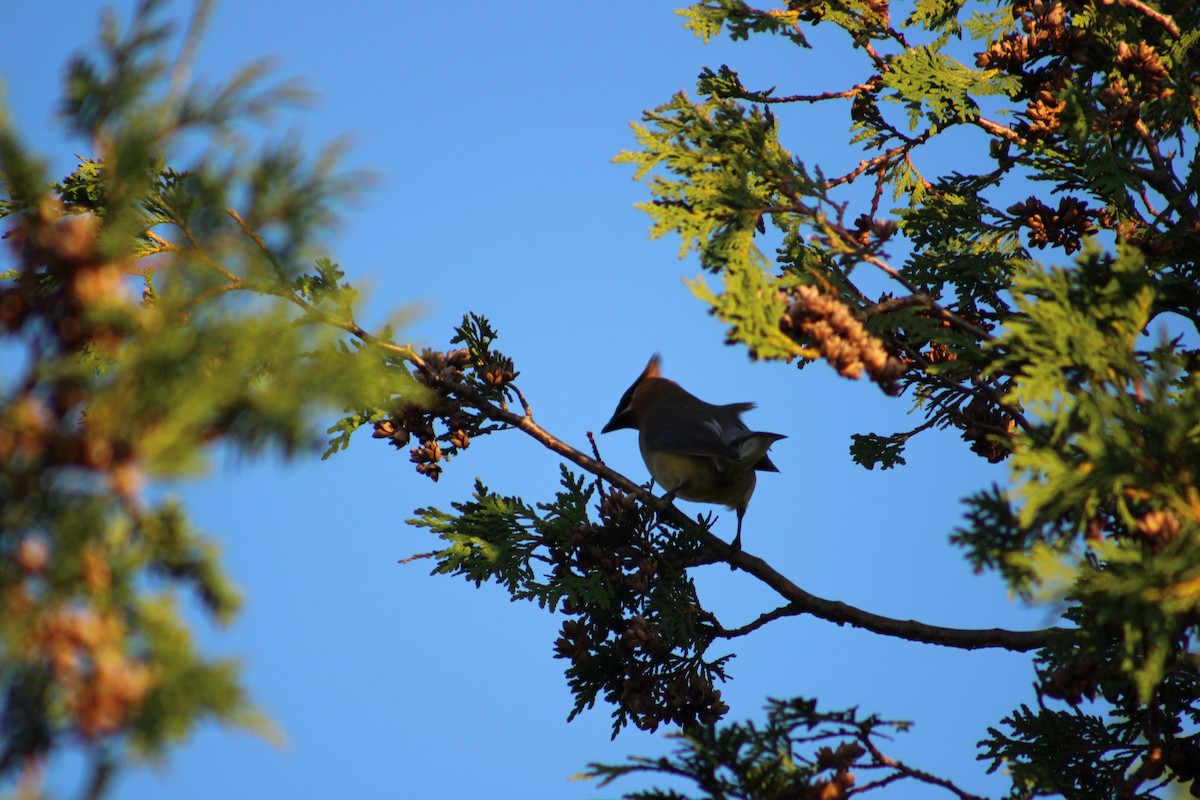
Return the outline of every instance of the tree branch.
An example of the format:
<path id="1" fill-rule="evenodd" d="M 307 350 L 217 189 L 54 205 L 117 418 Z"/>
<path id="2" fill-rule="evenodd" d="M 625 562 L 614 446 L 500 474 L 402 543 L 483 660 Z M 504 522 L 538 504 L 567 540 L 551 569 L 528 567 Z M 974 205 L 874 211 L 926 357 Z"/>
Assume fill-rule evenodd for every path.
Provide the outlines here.
<path id="1" fill-rule="evenodd" d="M 1014 631 L 1002 629 L 958 629 L 926 624 L 913 620 L 897 620 L 862 610 L 841 602 L 821 598 L 802 589 L 762 560 L 744 551 L 734 552 L 729 545 L 706 530 L 697 531 L 705 549 L 714 559 L 731 563 L 769 586 L 788 602 L 786 606 L 771 613 L 779 616 L 809 614 L 839 625 L 849 625 L 885 635 L 912 641 L 963 649 L 999 648 L 1023 652 L 1042 647 L 1064 629 L 1051 628 L 1032 631 Z M 428 376 L 491 419 L 522 431 L 572 463 L 628 493 L 635 494 L 673 524 L 686 528 L 694 526 L 694 520 L 672 505 L 663 505 L 658 498 L 600 461 L 577 450 L 538 425 L 529 414 L 518 414 L 490 402 L 469 386 L 447 375 L 425 371 Z M 748 631 L 768 621 L 760 618 L 746 627 Z"/>
<path id="2" fill-rule="evenodd" d="M 961 789 L 952 782 L 948 780 L 908 766 L 902 762 L 884 755 L 866 733 L 859 737 L 859 741 L 866 747 L 877 764 L 895 770 L 898 776 L 911 778 L 915 780 L 945 789 L 956 795 L 962 800 L 983 800 L 983 798 L 969 793 Z"/>
<path id="3" fill-rule="evenodd" d="M 1116 5 L 1137 11 L 1145 16 L 1161 25 L 1176 39 L 1180 38 L 1181 33 L 1172 16 L 1165 14 L 1154 9 L 1139 0 L 1102 0 L 1103 5 Z"/>
<path id="4" fill-rule="evenodd" d="M 795 616 L 804 612 L 800 608 L 791 603 L 762 614 L 752 622 L 734 629 L 720 627 L 716 635 L 721 638 L 736 638 L 747 634 L 765 625 L 773 620 L 789 616 Z"/>
<path id="5" fill-rule="evenodd" d="M 734 552 L 730 545 L 703 528 L 696 532 L 713 561 L 721 560 L 736 566 L 771 587 L 787 601 L 786 605 L 740 628 L 725 631 L 720 635 L 731 636 L 749 632 L 776 618 L 807 613 L 840 626 L 847 624 L 877 633 L 913 641 L 962 649 L 998 648 L 1024 652 L 1045 646 L 1053 636 L 1066 630 L 1054 627 L 1032 631 L 1014 631 L 1003 629 L 960 629 L 931 625 L 913 620 L 899 620 L 868 612 L 838 601 L 824 599 L 802 589 L 761 559 L 741 550 Z M 547 431 L 534 421 L 527 401 L 520 395 L 524 413 L 518 414 L 489 401 L 469 386 L 443 373 L 434 373 L 411 348 L 382 342 L 356 326 L 355 335 L 403 357 L 448 391 L 453 393 L 494 421 L 520 430 L 577 466 L 651 505 L 673 524 L 683 528 L 694 527 L 694 521 L 673 505 L 664 505 L 657 497 L 598 459 L 586 455 Z"/>
<path id="6" fill-rule="evenodd" d="M 1028 145 L 1028 141 L 1014 130 L 1009 127 L 980 116 L 970 122 L 979 127 L 989 134 L 999 137 L 1024 147 Z"/>
<path id="7" fill-rule="evenodd" d="M 931 131 L 926 131 L 913 138 L 906 139 L 903 143 L 869 159 L 863 159 L 854 169 L 842 176 L 827 180 L 822 187 L 827 190 L 843 184 L 851 183 L 866 171 L 878 170 L 899 155 L 905 154 L 929 140 L 932 135 Z"/>
<path id="8" fill-rule="evenodd" d="M 813 103 L 834 99 L 849 99 L 865 92 L 873 90 L 879 82 L 879 76 L 873 76 L 868 81 L 854 86 L 849 89 L 841 91 L 831 91 L 810 95 L 798 94 L 785 96 L 760 98 L 760 102 L 767 103 L 792 103 L 796 102 Z"/>
<path id="9" fill-rule="evenodd" d="M 1022 652 L 1039 648 L 1047 644 L 1051 637 L 1064 629 L 1051 628 L 1033 631 L 1014 631 L 996 628 L 988 629 L 960 629 L 931 625 L 913 620 L 900 620 L 886 617 L 856 608 L 840 601 L 827 600 L 814 595 L 800 588 L 761 559 L 744 552 L 732 553 L 726 544 L 716 540 L 727 552 L 727 559 L 739 568 L 758 578 L 790 601 L 799 613 L 809 613 L 817 617 L 839 625 L 849 625 L 881 634 L 912 641 L 963 649 L 999 648 Z"/>

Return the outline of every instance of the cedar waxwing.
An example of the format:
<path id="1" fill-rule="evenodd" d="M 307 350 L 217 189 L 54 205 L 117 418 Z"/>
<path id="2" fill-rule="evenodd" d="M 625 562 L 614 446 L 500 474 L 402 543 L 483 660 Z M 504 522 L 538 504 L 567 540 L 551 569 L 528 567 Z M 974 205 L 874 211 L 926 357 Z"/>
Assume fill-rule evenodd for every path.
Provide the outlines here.
<path id="1" fill-rule="evenodd" d="M 766 454 L 770 446 L 785 435 L 750 431 L 739 416 L 756 406 L 753 402 L 713 405 L 700 400 L 673 381 L 660 377 L 660 355 L 655 354 L 639 377 L 623 395 L 612 418 L 602 429 L 602 433 L 624 428 L 638 429 L 641 454 L 654 480 L 667 491 L 665 498 L 669 501 L 676 497 L 691 501 L 722 504 L 737 512 L 737 533 L 732 545 L 735 552 L 740 549 L 742 520 L 756 483 L 755 470 L 779 472 Z"/>

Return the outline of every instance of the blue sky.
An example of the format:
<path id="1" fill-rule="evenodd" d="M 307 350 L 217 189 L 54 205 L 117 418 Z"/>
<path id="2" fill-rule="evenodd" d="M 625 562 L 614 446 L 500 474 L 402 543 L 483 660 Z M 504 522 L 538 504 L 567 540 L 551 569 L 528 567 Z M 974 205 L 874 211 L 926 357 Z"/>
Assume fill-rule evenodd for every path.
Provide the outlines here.
<path id="1" fill-rule="evenodd" d="M 648 239 L 648 218 L 632 207 L 647 194 L 612 157 L 635 144 L 628 123 L 693 84 L 701 66 L 731 65 L 751 84 L 793 93 L 847 86 L 866 77 L 859 53 L 835 35 L 808 53 L 779 42 L 703 44 L 686 31 L 671 2 L 547 3 L 277 2 L 219 3 L 196 72 L 211 82 L 258 57 L 276 55 L 279 77 L 302 77 L 320 96 L 313 110 L 283 116 L 263 137 L 296 130 L 313 146 L 350 135 L 349 167 L 374 170 L 378 182 L 348 208 L 328 247 L 353 282 L 371 291 L 371 318 L 409 307 L 417 314 L 403 332 L 417 343 L 443 349 L 465 310 L 486 313 L 501 333 L 499 347 L 517 360 L 521 385 L 542 425 L 582 449 L 653 351 L 663 353 L 665 374 L 711 402 L 757 401 L 752 426 L 789 435 L 771 453 L 782 472 L 763 475 L 745 521 L 744 545 L 809 591 L 886 615 L 949 626 L 1032 628 L 1051 622 L 1048 611 L 1014 604 L 995 578 L 974 576 L 946 539 L 961 519 L 960 498 L 1007 474 L 977 458 L 950 432 L 929 432 L 910 445 L 904 469 L 869 472 L 849 462 L 850 434 L 914 428 L 908 400 L 884 398 L 873 385 L 839 379 L 827 368 L 750 363 L 682 283 L 699 272 L 694 261 L 677 259 L 678 241 Z M 511 432 L 478 441 L 433 484 L 413 471 L 407 457 L 361 434 L 348 452 L 327 461 L 242 463 L 216 456 L 205 479 L 179 489 L 198 524 L 217 540 L 246 599 L 244 613 L 230 630 L 199 629 L 208 651 L 239 657 L 252 695 L 287 735 L 281 748 L 216 726 L 203 729 L 163 765 L 122 775 L 114 795 L 121 798 L 398 797 L 585 798 L 614 796 L 640 785 L 632 780 L 605 788 L 568 779 L 591 761 L 660 753 L 671 744 L 663 735 L 627 731 L 611 743 L 608 708 L 598 707 L 567 724 L 571 700 L 552 648 L 560 620 L 533 606 L 510 603 L 500 590 L 428 575 L 428 562 L 399 565 L 398 560 L 436 546 L 430 534 L 404 524 L 414 508 L 466 498 L 477 475 L 501 493 L 546 500 L 557 486 L 558 460 L 531 441 Z M 891 751 L 914 766 L 954 778 L 970 791 L 1000 793 L 1006 783 L 974 761 L 975 744 L 1001 717 L 1031 696 L 1032 669 L 1027 655 L 932 648 L 802 618 L 780 621 L 738 642 L 724 694 L 734 720 L 759 716 L 766 697 L 817 696 L 827 708 L 850 706 L 917 724 Z M 70 53 L 93 44 L 98 3 L 18 4 L 5 11 L 8 42 L 0 52 L 5 101 L 21 132 L 64 175 L 87 144 L 64 139 L 54 124 L 63 66 Z M 797 108 L 784 115 L 784 145 L 831 173 L 857 164 L 844 105 L 819 118 Z M 701 598 L 731 628 L 779 603 L 748 576 L 717 566 L 695 572 Z M 636 481 L 647 478 L 631 431 L 601 438 L 603 458 Z M 51 788 L 73 796 L 78 766 L 68 757 L 51 766 Z M 927 155 L 948 164 L 980 144 L 963 139 L 960 150 Z M 932 796 L 914 785 L 893 790 L 891 798 Z M 715 532 L 731 538 L 735 519 L 724 513 Z"/>

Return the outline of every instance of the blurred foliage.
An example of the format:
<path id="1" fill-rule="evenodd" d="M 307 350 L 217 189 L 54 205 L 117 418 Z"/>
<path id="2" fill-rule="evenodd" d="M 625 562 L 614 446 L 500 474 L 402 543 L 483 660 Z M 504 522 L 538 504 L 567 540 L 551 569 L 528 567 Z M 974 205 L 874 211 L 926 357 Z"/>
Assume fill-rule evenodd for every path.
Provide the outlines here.
<path id="1" fill-rule="evenodd" d="M 127 759 L 158 758 L 208 719 L 274 736 L 272 725 L 249 703 L 234 662 L 199 653 L 188 627 L 196 609 L 216 623 L 227 624 L 238 610 L 240 596 L 221 568 L 216 547 L 159 484 L 200 475 L 214 449 L 249 455 L 271 452 L 289 456 L 318 447 L 320 414 L 416 393 L 416 382 L 400 380 L 377 346 L 346 346 L 357 296 L 318 247 L 336 204 L 359 179 L 339 174 L 332 152 L 310 159 L 292 142 L 270 145 L 256 155 L 238 135 L 239 124 L 300 97 L 294 86 L 264 86 L 262 66 L 254 66 L 211 91 L 186 83 L 190 64 L 162 59 L 173 38 L 155 3 L 145 2 L 125 27 L 107 16 L 96 53 L 71 61 L 62 123 L 94 148 L 70 175 L 55 181 L 0 108 L 0 215 L 5 219 L 4 269 L 0 270 L 0 332 L 9 365 L 0 388 L 0 648 L 0 782 L 15 782 L 23 796 L 37 795 L 43 760 L 61 748 L 81 749 L 91 767 L 84 794 L 99 797 Z M 196 154 L 197 133 L 222 146 Z M 201 3 L 191 29 L 195 36 L 208 9 Z"/>

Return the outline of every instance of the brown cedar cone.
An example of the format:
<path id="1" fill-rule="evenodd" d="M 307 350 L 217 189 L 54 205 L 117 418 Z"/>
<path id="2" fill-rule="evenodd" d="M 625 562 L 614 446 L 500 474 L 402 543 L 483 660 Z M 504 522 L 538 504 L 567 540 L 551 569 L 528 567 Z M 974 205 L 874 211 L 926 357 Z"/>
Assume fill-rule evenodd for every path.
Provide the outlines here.
<path id="1" fill-rule="evenodd" d="M 1015 426 L 1014 422 L 1001 411 L 983 398 L 975 397 L 962 412 L 963 419 L 966 423 L 963 434 L 963 439 L 971 443 L 972 451 L 984 457 L 991 463 L 997 463 L 1008 457 L 1012 453 L 1006 441 L 1001 441 L 997 438 L 1010 439 Z"/>
<path id="2" fill-rule="evenodd" d="M 890 220 L 876 219 L 864 214 L 856 219 L 854 223 L 854 238 L 861 244 L 865 246 L 873 240 L 883 242 L 890 238 L 895 231 L 897 225 Z"/>
<path id="3" fill-rule="evenodd" d="M 409 432 L 402 427 L 397 426 L 394 419 L 386 419 L 375 422 L 373 426 L 373 438 L 388 439 L 390 445 L 399 449 L 406 446 L 411 438 Z"/>
<path id="4" fill-rule="evenodd" d="M 416 466 L 416 471 L 420 474 L 426 475 L 436 483 L 444 469 L 439 464 L 431 463 L 423 463 Z"/>
<path id="5" fill-rule="evenodd" d="M 483 371 L 483 377 L 486 383 L 492 386 L 504 386 L 510 383 L 520 374 L 513 371 L 514 364 L 511 358 L 501 356 L 491 363 L 484 366 Z"/>
<path id="6" fill-rule="evenodd" d="M 1137 531 L 1153 544 L 1161 544 L 1173 538 L 1180 532 L 1182 525 L 1178 517 L 1174 512 L 1164 509 L 1156 509 L 1148 512 L 1137 522 Z"/>
<path id="7" fill-rule="evenodd" d="M 807 338 L 815 344 L 823 357 L 844 377 L 858 379 L 864 370 L 888 395 L 899 394 L 898 380 L 905 370 L 904 364 L 889 354 L 881 341 L 872 336 L 841 300 L 822 293 L 813 286 L 800 286 L 793 290 L 793 301 L 780 322 L 781 329 L 793 338 Z"/>
<path id="8" fill-rule="evenodd" d="M 1144 41 L 1139 41 L 1137 45 L 1130 45 L 1124 41 L 1118 44 L 1115 60 L 1117 66 L 1122 72 L 1135 77 L 1140 81 L 1144 95 L 1164 100 L 1175 92 L 1164 84 L 1170 80 L 1169 73 L 1157 53 L 1155 48 Z"/>
<path id="9" fill-rule="evenodd" d="M 1093 660 L 1082 658 L 1074 658 L 1044 677 L 1042 691 L 1050 697 L 1060 699 L 1074 706 L 1079 704 L 1083 699 L 1094 700 L 1098 693 L 1098 672 L 1097 665 Z"/>
<path id="10" fill-rule="evenodd" d="M 1097 215 L 1088 209 L 1086 202 L 1070 197 L 1061 198 L 1056 212 L 1036 197 L 1030 196 L 1027 200 L 1009 207 L 1008 212 L 1016 217 L 1020 225 L 1029 229 L 1029 246 L 1041 249 L 1049 245 L 1061 247 L 1069 254 L 1082 248 L 1082 238 L 1096 230 L 1092 219 Z"/>
<path id="11" fill-rule="evenodd" d="M 1041 139 L 1048 139 L 1058 133 L 1062 127 L 1061 115 L 1066 109 L 1067 101 L 1055 97 L 1055 88 L 1045 84 L 1034 95 L 1027 105 L 1026 114 L 1029 120 L 1027 130 L 1030 136 Z"/>
<path id="12" fill-rule="evenodd" d="M 636 497 L 631 494 L 627 494 L 616 489 L 613 489 L 602 494 L 599 510 L 599 514 L 602 521 L 607 522 L 620 523 L 625 517 L 636 509 L 637 504 Z"/>
<path id="13" fill-rule="evenodd" d="M 419 447 L 413 448 L 410 452 L 410 458 L 415 463 L 435 463 L 443 458 L 440 445 L 436 440 L 430 440 L 422 443 Z"/>

